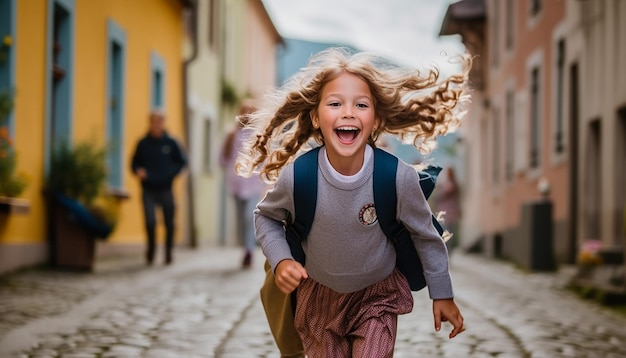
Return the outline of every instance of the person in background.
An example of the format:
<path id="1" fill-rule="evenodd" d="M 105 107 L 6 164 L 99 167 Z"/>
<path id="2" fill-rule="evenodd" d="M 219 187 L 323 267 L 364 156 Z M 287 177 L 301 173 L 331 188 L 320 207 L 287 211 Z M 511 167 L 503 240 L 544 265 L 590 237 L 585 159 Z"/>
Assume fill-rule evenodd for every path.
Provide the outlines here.
<path id="1" fill-rule="evenodd" d="M 237 175 L 235 171 L 236 160 L 242 149 L 242 145 L 246 137 L 246 133 L 243 129 L 248 120 L 248 116 L 255 111 L 255 107 L 251 101 L 247 101 L 241 106 L 237 120 L 237 125 L 228 135 L 223 144 L 220 156 L 220 164 L 226 172 L 226 179 L 229 192 L 234 199 L 236 211 L 237 231 L 239 241 L 244 247 L 244 256 L 242 264 L 242 268 L 249 268 L 252 262 L 253 252 L 256 246 L 256 241 L 254 233 L 253 218 L 253 213 L 262 191 L 264 184 L 258 176 L 254 176 L 247 178 Z"/>
<path id="2" fill-rule="evenodd" d="M 131 167 L 134 174 L 140 179 L 142 188 L 142 199 L 148 244 L 146 254 L 146 261 L 149 266 L 153 264 L 156 248 L 156 239 L 155 235 L 156 219 L 155 213 L 157 206 L 161 207 L 166 230 L 165 251 L 165 264 L 169 265 L 173 262 L 173 258 L 175 201 L 172 189 L 172 182 L 186 165 L 186 158 L 176 140 L 169 136 L 165 128 L 165 116 L 159 112 L 152 112 L 149 117 L 149 131 L 138 143 L 132 159 Z"/>

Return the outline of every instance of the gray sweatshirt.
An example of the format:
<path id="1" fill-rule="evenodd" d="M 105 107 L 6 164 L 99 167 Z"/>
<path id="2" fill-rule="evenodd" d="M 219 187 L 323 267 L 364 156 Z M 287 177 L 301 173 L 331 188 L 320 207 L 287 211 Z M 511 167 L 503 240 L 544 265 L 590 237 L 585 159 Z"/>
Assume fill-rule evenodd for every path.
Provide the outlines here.
<path id="1" fill-rule="evenodd" d="M 396 254 L 393 245 L 383 233 L 376 218 L 373 194 L 373 155 L 366 155 L 364 166 L 353 181 L 338 180 L 340 176 L 329 163 L 326 157 L 326 152 L 323 147 L 319 154 L 318 185 L 318 197 L 314 220 L 309 236 L 302 244 L 306 257 L 306 269 L 309 277 L 339 293 L 349 293 L 363 289 L 387 277 L 395 268 Z M 423 265 L 424 273 L 431 299 L 453 298 L 453 292 L 448 267 L 448 256 L 445 244 L 432 224 L 430 208 L 422 193 L 417 172 L 406 163 L 399 161 L 396 179 L 397 197 L 397 217 L 410 233 Z M 288 216 L 295 217 L 293 197 L 293 164 L 288 164 L 281 172 L 275 185 L 258 205 L 255 214 L 256 237 L 273 270 L 280 261 L 292 258 L 282 223 Z"/>

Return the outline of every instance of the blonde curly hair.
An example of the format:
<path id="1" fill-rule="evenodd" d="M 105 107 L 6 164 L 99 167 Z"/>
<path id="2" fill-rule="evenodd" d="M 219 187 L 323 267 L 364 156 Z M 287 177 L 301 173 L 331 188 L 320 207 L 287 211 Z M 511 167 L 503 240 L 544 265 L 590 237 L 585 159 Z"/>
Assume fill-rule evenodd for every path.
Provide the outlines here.
<path id="1" fill-rule="evenodd" d="M 425 73 L 400 67 L 379 56 L 362 52 L 353 54 L 342 48 L 332 48 L 323 51 L 312 57 L 308 64 L 282 86 L 266 96 L 265 104 L 257 111 L 247 116 L 247 128 L 253 132 L 238 159 L 236 170 L 240 175 L 249 176 L 258 171 L 267 182 L 275 181 L 280 171 L 300 150 L 308 148 L 311 139 L 323 145 L 324 141 L 321 130 L 313 127 L 311 118 L 316 112 L 324 85 L 345 72 L 358 76 L 367 83 L 374 99 L 374 109 L 381 123 L 368 141 L 372 146 L 383 132 L 395 135 L 406 141 L 410 141 L 423 153 L 433 148 L 436 137 L 445 134 L 457 127 L 462 113 L 459 104 L 469 97 L 464 94 L 472 59 L 466 56 L 458 57 L 463 71 L 439 82 L 439 70 L 431 69 Z"/>

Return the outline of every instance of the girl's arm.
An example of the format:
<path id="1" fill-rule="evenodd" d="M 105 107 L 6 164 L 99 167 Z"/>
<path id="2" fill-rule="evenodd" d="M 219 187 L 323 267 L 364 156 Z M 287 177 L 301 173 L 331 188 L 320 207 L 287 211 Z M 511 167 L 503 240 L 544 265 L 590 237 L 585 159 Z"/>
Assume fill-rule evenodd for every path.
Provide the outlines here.
<path id="1" fill-rule="evenodd" d="M 426 281 L 431 299 L 449 299 L 454 297 L 449 270 L 448 252 L 443 240 L 434 227 L 432 223 L 430 206 L 426 200 L 419 184 L 419 178 L 417 172 L 411 167 L 403 163 L 399 163 L 396 183 L 398 200 L 397 214 L 399 219 L 410 233 L 422 264 Z"/>
<path id="2" fill-rule="evenodd" d="M 282 261 L 288 259 L 294 260 L 286 240 L 283 222 L 294 212 L 293 195 L 293 165 L 288 165 L 282 171 L 277 181 L 274 185 L 272 189 L 268 191 L 264 199 L 258 205 L 254 213 L 256 238 L 260 245 L 271 266 L 274 272 L 278 264 Z"/>
<path id="3" fill-rule="evenodd" d="M 465 330 L 463 317 L 455 302 L 450 275 L 447 249 L 443 240 L 432 224 L 430 208 L 419 185 L 419 178 L 414 169 L 405 165 L 399 165 L 398 179 L 396 185 L 398 189 L 398 217 L 410 233 L 423 266 L 424 274 L 429 291 L 430 297 L 433 301 L 433 315 L 436 332 L 441 329 L 441 322 L 447 321 L 453 325 L 453 330 L 449 333 L 449 338 L 453 338 Z"/>

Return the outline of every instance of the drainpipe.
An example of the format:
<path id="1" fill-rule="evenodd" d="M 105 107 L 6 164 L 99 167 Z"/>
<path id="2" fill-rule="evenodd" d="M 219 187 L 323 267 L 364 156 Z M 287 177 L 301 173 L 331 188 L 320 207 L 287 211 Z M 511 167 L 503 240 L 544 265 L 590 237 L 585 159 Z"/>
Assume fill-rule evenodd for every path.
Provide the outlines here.
<path id="1" fill-rule="evenodd" d="M 192 51 L 190 57 L 183 62 L 182 71 L 182 102 L 183 118 L 185 134 L 185 140 L 188 146 L 191 144 L 191 126 L 188 108 L 188 71 L 191 64 L 197 58 L 198 52 L 198 38 L 197 34 L 198 14 L 198 5 L 197 0 L 187 0 L 186 2 L 191 9 L 191 23 Z M 189 228 L 189 246 L 196 249 L 198 245 L 197 238 L 197 231 L 195 223 L 195 206 L 193 184 L 193 176 L 191 170 L 188 170 L 187 181 L 187 224 Z M 188 147 L 188 152 L 192 149 Z M 188 167 L 190 165 L 188 160 Z"/>

